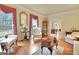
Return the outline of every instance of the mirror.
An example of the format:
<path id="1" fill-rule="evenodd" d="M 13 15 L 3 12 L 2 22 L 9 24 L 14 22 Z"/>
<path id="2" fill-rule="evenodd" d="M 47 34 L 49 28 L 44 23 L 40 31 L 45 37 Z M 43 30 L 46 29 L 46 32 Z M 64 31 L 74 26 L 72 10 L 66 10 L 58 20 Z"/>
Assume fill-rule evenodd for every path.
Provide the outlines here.
<path id="1" fill-rule="evenodd" d="M 28 16 L 25 12 L 21 12 L 20 15 L 20 26 L 27 27 L 28 23 Z"/>

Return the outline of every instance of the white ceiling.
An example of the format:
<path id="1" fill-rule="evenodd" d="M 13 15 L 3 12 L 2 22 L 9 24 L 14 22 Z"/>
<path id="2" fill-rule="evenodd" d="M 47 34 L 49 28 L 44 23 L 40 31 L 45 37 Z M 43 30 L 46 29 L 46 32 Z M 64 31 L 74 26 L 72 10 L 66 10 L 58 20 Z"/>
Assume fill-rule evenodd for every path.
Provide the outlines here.
<path id="1" fill-rule="evenodd" d="M 79 9 L 79 5 L 77 4 L 19 4 L 19 6 L 21 6 L 25 8 L 29 9 L 33 11 L 43 15 L 46 16 L 50 15 L 64 12 L 71 11 L 78 9 Z"/>

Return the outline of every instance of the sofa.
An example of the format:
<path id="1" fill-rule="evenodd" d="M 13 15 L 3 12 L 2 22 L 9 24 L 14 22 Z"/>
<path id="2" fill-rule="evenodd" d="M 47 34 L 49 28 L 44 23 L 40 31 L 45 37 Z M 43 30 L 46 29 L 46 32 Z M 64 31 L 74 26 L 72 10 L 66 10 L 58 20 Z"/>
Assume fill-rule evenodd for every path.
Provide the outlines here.
<path id="1" fill-rule="evenodd" d="M 73 45 L 74 44 L 74 40 L 77 40 L 79 37 L 79 32 L 72 32 L 71 34 L 67 34 L 65 37 L 65 42 L 69 43 Z"/>

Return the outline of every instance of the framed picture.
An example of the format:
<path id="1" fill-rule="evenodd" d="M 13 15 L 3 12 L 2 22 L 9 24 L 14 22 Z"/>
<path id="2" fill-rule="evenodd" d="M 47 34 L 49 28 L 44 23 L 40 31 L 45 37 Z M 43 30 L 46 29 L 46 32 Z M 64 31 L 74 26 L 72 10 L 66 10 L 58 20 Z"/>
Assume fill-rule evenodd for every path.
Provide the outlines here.
<path id="1" fill-rule="evenodd" d="M 21 12 L 20 15 L 20 26 L 26 27 L 28 24 L 28 16 L 25 12 Z"/>

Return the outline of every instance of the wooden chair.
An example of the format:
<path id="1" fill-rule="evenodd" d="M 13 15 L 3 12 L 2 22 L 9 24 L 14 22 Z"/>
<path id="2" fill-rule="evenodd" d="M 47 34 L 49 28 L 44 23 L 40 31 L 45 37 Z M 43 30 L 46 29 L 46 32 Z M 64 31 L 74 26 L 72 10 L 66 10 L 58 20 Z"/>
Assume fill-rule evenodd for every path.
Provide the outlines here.
<path id="1" fill-rule="evenodd" d="M 50 53 L 51 54 L 52 54 L 53 48 L 52 47 L 56 45 L 57 47 L 58 43 L 56 39 L 56 38 L 49 36 L 48 37 L 44 39 L 45 38 L 42 39 L 41 48 L 42 49 L 41 54 L 43 50 L 43 47 L 47 47 L 49 49 Z"/>

